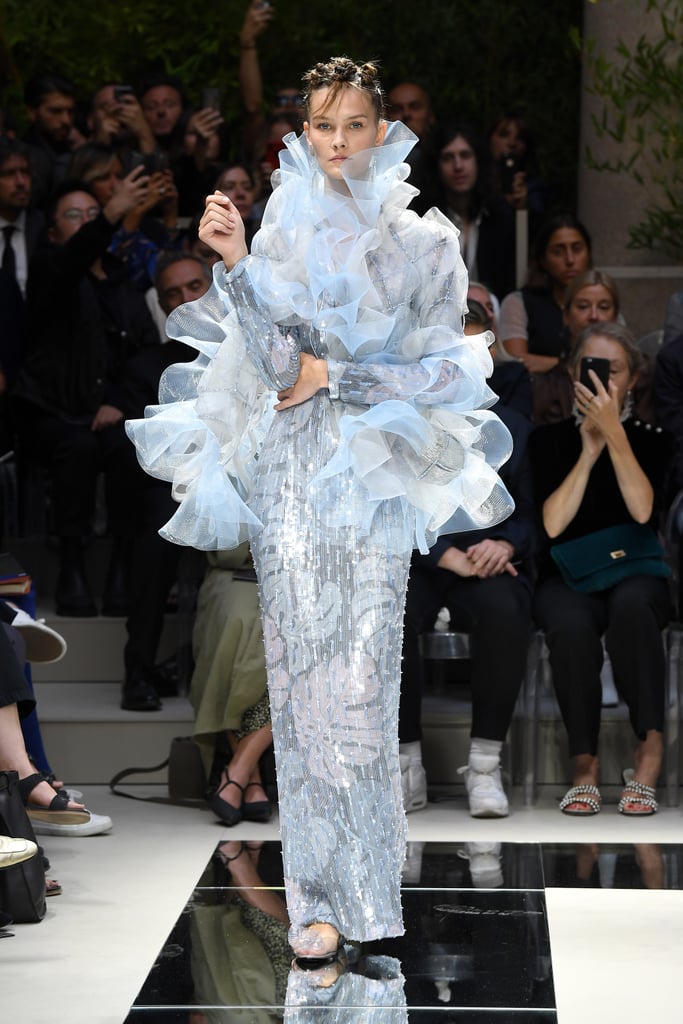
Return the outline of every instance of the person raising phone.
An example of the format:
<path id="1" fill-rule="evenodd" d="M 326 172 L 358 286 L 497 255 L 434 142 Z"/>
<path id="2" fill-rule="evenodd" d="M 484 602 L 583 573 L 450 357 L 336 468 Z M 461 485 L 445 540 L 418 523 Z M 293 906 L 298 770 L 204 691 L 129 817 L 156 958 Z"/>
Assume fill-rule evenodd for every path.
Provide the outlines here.
<path id="1" fill-rule="evenodd" d="M 611 661 L 617 690 L 629 709 L 630 722 L 638 739 L 634 773 L 626 772 L 619 812 L 636 817 L 656 812 L 655 787 L 661 769 L 665 667 L 661 633 L 670 615 L 668 586 L 664 577 L 646 574 L 631 575 L 604 589 L 581 592 L 565 582 L 548 550 L 540 559 L 534 614 L 548 645 L 554 685 L 574 762 L 572 786 L 559 806 L 566 814 L 589 815 L 600 811 L 598 741 L 601 705 L 602 636 Z M 617 322 L 592 323 L 579 335 L 569 362 L 574 380 L 575 407 L 570 419 L 536 428 L 529 441 L 537 502 L 542 505 L 542 521 L 548 544 L 558 546 L 622 524 L 657 524 L 657 503 L 671 453 L 670 436 L 631 417 L 631 393 L 643 361 L 630 332 Z M 607 367 L 609 373 L 601 380 L 594 366 Z"/>

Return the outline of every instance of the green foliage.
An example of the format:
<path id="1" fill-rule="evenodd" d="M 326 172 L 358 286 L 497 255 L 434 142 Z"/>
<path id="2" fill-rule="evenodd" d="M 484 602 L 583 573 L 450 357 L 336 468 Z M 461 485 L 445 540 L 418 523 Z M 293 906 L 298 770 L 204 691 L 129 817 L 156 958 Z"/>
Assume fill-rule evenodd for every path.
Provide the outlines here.
<path id="1" fill-rule="evenodd" d="M 439 117 L 465 117 L 485 129 L 502 108 L 523 107 L 537 135 L 540 164 L 544 176 L 557 184 L 558 200 L 573 205 L 578 144 L 579 56 L 575 42 L 580 34 L 581 0 L 530 0 L 506 4 L 496 0 L 432 0 L 421 6 L 418 0 L 346 0 L 342 3 L 318 3 L 314 0 L 273 0 L 276 18 L 258 46 L 267 88 L 297 82 L 307 66 L 336 52 L 382 60 L 385 83 L 415 79 L 429 90 Z M 23 83 L 35 72 L 59 69 L 75 82 L 84 99 L 103 81 L 126 81 L 136 86 L 150 71 L 163 70 L 181 76 L 192 102 L 203 85 L 219 85 L 225 90 L 227 115 L 237 117 L 239 110 L 237 87 L 238 34 L 247 0 L 227 0 L 195 6 L 178 0 L 106 0 L 91 5 L 75 0 L 0 0 L 5 10 L 0 35 L 0 85 L 4 90 L 3 102 L 20 114 Z"/>
<path id="2" fill-rule="evenodd" d="M 592 120 L 598 139 L 607 138 L 623 147 L 623 156 L 612 160 L 599 159 L 588 146 L 586 154 L 590 167 L 615 173 L 626 173 L 647 190 L 648 200 L 643 218 L 639 223 L 630 227 L 629 247 L 651 249 L 677 261 L 683 260 L 683 120 L 681 112 L 681 98 L 683 94 L 683 0 L 648 0 L 647 10 L 658 12 L 661 35 L 655 39 L 640 36 L 631 50 L 622 40 L 617 47 L 619 62 L 612 62 L 590 46 L 588 53 L 593 77 L 591 91 L 603 100 L 602 112 Z"/>

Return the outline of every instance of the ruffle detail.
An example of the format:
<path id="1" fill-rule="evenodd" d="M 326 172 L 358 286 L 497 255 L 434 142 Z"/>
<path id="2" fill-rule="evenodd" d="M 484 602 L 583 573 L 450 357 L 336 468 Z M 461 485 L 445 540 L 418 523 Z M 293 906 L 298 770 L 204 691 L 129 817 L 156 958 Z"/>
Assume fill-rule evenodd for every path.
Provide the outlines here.
<path id="1" fill-rule="evenodd" d="M 389 125 L 383 146 L 357 155 L 343 166 L 351 198 L 330 190 L 303 137 L 287 136 L 278 182 L 248 256 L 227 276 L 222 262 L 214 267 L 214 283 L 204 297 L 179 308 L 169 317 L 167 332 L 200 352 L 195 362 L 170 367 L 162 377 L 159 405 L 147 408 L 144 419 L 127 422 L 127 430 L 144 470 L 171 483 L 180 508 L 160 533 L 169 540 L 206 550 L 236 547 L 264 526 L 252 504 L 256 467 L 270 465 L 271 452 L 306 415 L 308 404 L 275 414 L 272 369 L 302 350 L 328 360 L 331 400 L 322 395 L 309 408 L 329 401 L 327 432 L 316 455 L 318 469 L 308 476 L 311 501 L 325 526 L 359 526 L 370 535 L 385 504 L 392 503 L 392 543 L 403 551 L 416 547 L 425 552 L 441 533 L 487 527 L 507 517 L 515 506 L 496 472 L 512 452 L 510 434 L 498 418 L 487 410 L 497 399 L 485 382 L 492 369 L 487 336 L 465 337 L 461 330 L 468 282 L 454 227 L 435 209 L 421 219 L 405 209 L 416 191 L 404 182 L 409 169 L 403 161 L 416 139 L 399 121 Z"/>

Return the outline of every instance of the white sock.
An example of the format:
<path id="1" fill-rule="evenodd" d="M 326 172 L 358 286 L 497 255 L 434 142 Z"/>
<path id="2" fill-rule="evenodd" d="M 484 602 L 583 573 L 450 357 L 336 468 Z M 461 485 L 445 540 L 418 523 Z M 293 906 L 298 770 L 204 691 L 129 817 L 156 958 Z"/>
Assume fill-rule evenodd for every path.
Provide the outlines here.
<path id="1" fill-rule="evenodd" d="M 421 745 L 421 741 L 415 741 L 407 743 L 399 743 L 399 753 L 401 756 L 408 757 L 410 762 L 414 763 L 416 762 L 422 764 Z"/>
<path id="2" fill-rule="evenodd" d="M 499 763 L 503 742 L 473 737 L 470 744 L 469 763 L 470 767 L 477 768 L 489 771 Z"/>

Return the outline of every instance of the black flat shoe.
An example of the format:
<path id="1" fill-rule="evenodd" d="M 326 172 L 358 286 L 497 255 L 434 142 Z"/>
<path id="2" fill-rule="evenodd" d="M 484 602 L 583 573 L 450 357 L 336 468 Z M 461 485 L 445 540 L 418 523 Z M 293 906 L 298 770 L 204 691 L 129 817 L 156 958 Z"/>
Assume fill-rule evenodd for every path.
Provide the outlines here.
<path id="1" fill-rule="evenodd" d="M 157 711 L 162 709 L 162 703 L 158 694 L 152 685 L 142 676 L 135 676 L 124 683 L 122 690 L 121 709 L 129 711 Z"/>
<path id="2" fill-rule="evenodd" d="M 270 800 L 264 800 L 252 802 L 243 801 L 241 810 L 243 820 L 254 822 L 266 823 L 271 819 L 273 812 L 273 807 Z M 246 785 L 243 791 L 245 795 L 248 789 L 252 786 L 257 786 L 262 787 L 262 783 L 254 782 Z"/>
<path id="3" fill-rule="evenodd" d="M 243 806 L 239 807 L 235 807 L 222 799 L 219 794 L 229 786 L 236 786 L 239 790 L 242 797 L 244 793 L 244 788 L 238 783 L 230 778 L 226 769 L 226 782 L 219 785 L 214 794 L 210 796 L 207 802 L 209 806 L 219 818 L 221 822 L 229 827 L 236 825 L 243 819 Z"/>

